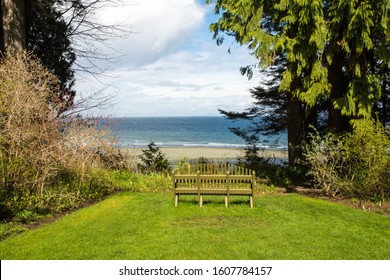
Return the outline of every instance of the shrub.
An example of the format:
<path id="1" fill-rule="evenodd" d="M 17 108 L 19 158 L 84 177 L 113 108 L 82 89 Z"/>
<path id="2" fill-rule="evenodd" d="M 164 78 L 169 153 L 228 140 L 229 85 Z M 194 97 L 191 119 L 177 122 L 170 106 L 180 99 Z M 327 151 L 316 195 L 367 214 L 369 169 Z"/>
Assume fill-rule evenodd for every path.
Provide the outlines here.
<path id="1" fill-rule="evenodd" d="M 335 135 L 331 133 L 321 136 L 317 133 L 311 135 L 312 142 L 306 146 L 304 154 L 306 160 L 309 167 L 308 175 L 312 177 L 312 181 L 315 187 L 322 189 L 324 193 L 333 196 L 339 194 L 341 189 L 345 189 L 347 183 L 344 172 L 347 168 L 348 163 L 345 157 L 345 150 L 343 137 Z"/>
<path id="2" fill-rule="evenodd" d="M 162 173 L 169 174 L 171 169 L 169 165 L 169 163 L 165 156 L 155 144 L 153 141 L 148 144 L 148 149 L 146 149 L 142 150 L 142 154 L 139 157 L 142 163 L 141 162 L 138 166 L 141 171 L 141 172 L 149 174 L 152 173 Z"/>
<path id="3" fill-rule="evenodd" d="M 148 175 L 140 174 L 130 174 L 130 177 L 128 181 L 128 185 L 126 189 L 135 192 L 144 192 L 161 193 L 172 192 L 171 178 L 163 174 L 152 174 Z"/>
<path id="4" fill-rule="evenodd" d="M 18 224 L 11 222 L 9 223 L 0 223 L 0 241 L 1 241 L 15 234 L 17 234 L 28 230 L 28 229 L 19 224 Z"/>
<path id="5" fill-rule="evenodd" d="M 302 179 L 304 176 L 302 167 L 288 167 L 283 159 L 275 158 L 265 158 L 259 153 L 262 149 L 253 144 L 246 147 L 244 151 L 244 157 L 238 159 L 238 165 L 246 167 L 256 172 L 256 176 L 260 178 L 269 179 L 272 184 L 279 186 L 287 187 L 295 183 L 301 183 Z"/>
<path id="6" fill-rule="evenodd" d="M 64 118 L 59 115 L 62 110 L 62 106 L 58 98 L 60 91 L 57 78 L 43 67 L 39 63 L 33 56 L 25 52 L 8 54 L 0 63 L 0 204 L 1 208 L 0 215 L 2 219 L 17 217 L 21 220 L 28 220 L 36 214 L 62 210 L 76 207 L 83 201 L 96 199 L 109 193 L 115 188 L 105 175 L 105 168 L 118 168 L 117 154 L 113 146 L 113 141 L 106 130 L 98 130 L 93 120 L 77 117 L 70 117 Z"/>
<path id="7" fill-rule="evenodd" d="M 318 134 L 311 135 L 313 140 L 306 148 L 305 155 L 307 162 L 310 167 L 309 175 L 312 176 L 314 185 L 322 189 L 326 193 L 332 195 L 341 194 L 361 199 L 380 200 L 384 200 L 390 197 L 390 142 L 388 133 L 381 123 L 373 120 L 358 120 L 353 123 L 353 132 L 340 136 L 329 134 L 322 136 Z"/>
<path id="8" fill-rule="evenodd" d="M 210 160 L 207 158 L 203 157 L 199 157 L 196 161 L 197 166 L 198 165 L 203 165 L 201 164 L 205 165 L 210 164 Z"/>
<path id="9" fill-rule="evenodd" d="M 360 120 L 353 124 L 354 130 L 352 134 L 347 135 L 346 140 L 346 156 L 350 164 L 349 169 L 353 171 L 353 177 L 350 184 L 351 189 L 347 191 L 361 197 L 367 198 L 373 200 L 383 200 L 390 197 L 390 136 L 388 132 L 379 121 L 375 122 L 371 120 Z"/>
<path id="10" fill-rule="evenodd" d="M 63 160 L 58 160 L 59 141 L 61 134 L 58 128 L 58 120 L 55 116 L 57 112 L 55 91 L 56 87 L 56 77 L 44 69 L 29 55 L 25 53 L 15 53 L 7 55 L 7 59 L 3 60 L 0 65 L 0 102 L 1 106 L 0 125 L 0 172 L 3 203 L 7 206 L 11 200 L 19 202 L 20 194 L 43 193 L 47 183 L 53 180 Z"/>

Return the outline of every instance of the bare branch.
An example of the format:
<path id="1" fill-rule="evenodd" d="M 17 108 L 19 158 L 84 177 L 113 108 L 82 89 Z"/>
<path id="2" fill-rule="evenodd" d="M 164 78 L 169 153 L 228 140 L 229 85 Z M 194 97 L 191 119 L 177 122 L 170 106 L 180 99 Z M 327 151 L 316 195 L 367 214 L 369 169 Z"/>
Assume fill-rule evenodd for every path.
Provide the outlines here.
<path id="1" fill-rule="evenodd" d="M 122 38 L 126 38 L 130 32 L 131 26 L 123 24 L 104 24 L 96 18 L 96 12 L 103 9 L 128 5 L 122 0 L 83 0 L 77 1 L 65 0 L 57 7 L 62 13 L 69 27 L 69 31 L 68 35 L 71 41 L 79 61 L 74 64 L 78 67 L 74 70 L 84 72 L 91 74 L 95 78 L 100 74 L 108 70 L 99 65 L 102 61 L 110 63 L 116 62 L 120 57 L 119 51 L 113 48 L 109 41 L 113 39 Z"/>
<path id="2" fill-rule="evenodd" d="M 85 95 L 79 94 L 77 99 L 72 109 L 63 113 L 63 116 L 77 115 L 81 113 L 97 109 L 102 110 L 112 107 L 116 104 L 117 96 L 116 92 L 107 91 L 110 87 L 108 84 L 101 89 L 97 91 L 93 91 Z"/>

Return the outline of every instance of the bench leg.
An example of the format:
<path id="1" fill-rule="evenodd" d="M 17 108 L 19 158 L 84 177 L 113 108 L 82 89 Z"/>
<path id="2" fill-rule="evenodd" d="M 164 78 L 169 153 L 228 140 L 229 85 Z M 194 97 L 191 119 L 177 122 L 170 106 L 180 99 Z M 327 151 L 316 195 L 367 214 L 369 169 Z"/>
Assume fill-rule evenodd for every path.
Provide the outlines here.
<path id="1" fill-rule="evenodd" d="M 179 206 L 178 205 L 179 195 L 176 194 L 174 199 L 175 207 Z"/>
<path id="2" fill-rule="evenodd" d="M 225 196 L 225 207 L 229 207 L 229 197 L 227 196 Z"/>
<path id="3" fill-rule="evenodd" d="M 254 201 L 253 200 L 253 196 L 251 196 L 249 197 L 250 201 L 250 208 L 253 208 Z"/>
<path id="4" fill-rule="evenodd" d="M 201 195 L 199 195 L 198 199 L 199 207 L 202 207 L 203 205 L 203 196 Z"/>

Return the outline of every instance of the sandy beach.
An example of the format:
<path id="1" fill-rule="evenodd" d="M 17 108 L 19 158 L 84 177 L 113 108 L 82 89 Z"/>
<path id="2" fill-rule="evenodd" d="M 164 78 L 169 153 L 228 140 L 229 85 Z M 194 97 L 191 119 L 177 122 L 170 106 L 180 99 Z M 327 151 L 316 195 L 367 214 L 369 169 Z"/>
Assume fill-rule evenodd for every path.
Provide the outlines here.
<path id="1" fill-rule="evenodd" d="M 176 163 L 179 161 L 184 159 L 190 161 L 199 159 L 201 157 L 207 158 L 211 161 L 224 161 L 237 159 L 239 157 L 243 157 L 244 154 L 242 149 L 234 148 L 226 148 L 204 147 L 163 147 L 165 148 L 160 148 L 161 152 L 166 156 L 170 163 Z M 265 150 L 260 152 L 260 155 L 267 158 L 287 158 L 287 151 L 275 150 Z M 132 156 L 136 157 L 142 153 L 142 148 L 126 148 L 127 152 Z"/>

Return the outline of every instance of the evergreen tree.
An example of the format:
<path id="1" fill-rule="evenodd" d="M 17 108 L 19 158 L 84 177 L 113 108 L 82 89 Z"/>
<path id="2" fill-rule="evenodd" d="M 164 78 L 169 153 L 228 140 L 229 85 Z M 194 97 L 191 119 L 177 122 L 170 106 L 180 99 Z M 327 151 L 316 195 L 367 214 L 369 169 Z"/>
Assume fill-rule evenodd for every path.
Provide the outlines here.
<path id="1" fill-rule="evenodd" d="M 258 154 L 256 153 L 260 150 L 259 143 L 269 144 L 266 136 L 271 135 L 276 135 L 287 131 L 287 112 L 288 108 L 287 101 L 287 92 L 279 92 L 279 88 L 281 67 L 277 68 L 275 67 L 266 72 L 270 79 L 258 86 L 249 90 L 254 101 L 251 106 L 242 112 L 226 111 L 219 108 L 219 112 L 234 123 L 237 120 L 246 120 L 251 124 L 244 127 L 231 127 L 230 130 L 245 141 L 248 146 L 245 150 L 246 154 L 245 158 L 252 166 L 257 160 Z"/>
<path id="2" fill-rule="evenodd" d="M 380 101 L 384 81 L 378 69 L 390 63 L 387 53 L 389 42 L 389 21 L 390 1 L 386 0 L 373 1 L 345 0 L 324 1 L 288 0 L 269 1 L 241 0 L 217 0 L 215 4 L 215 12 L 220 15 L 219 21 L 210 26 L 218 43 L 223 42 L 223 35 L 232 35 L 238 43 L 247 45 L 255 57 L 259 59 L 259 67 L 269 67 L 280 57 L 285 59 L 286 66 L 282 74 L 279 90 L 287 93 L 288 108 L 287 113 L 288 125 L 289 159 L 290 165 L 295 165 L 301 154 L 297 148 L 304 138 L 308 127 L 305 123 L 316 123 L 318 108 L 326 104 L 328 112 L 328 129 L 340 133 L 349 130 L 349 119 L 371 117 L 373 105 L 377 104 L 384 109 L 387 99 Z M 208 0 L 209 5 L 215 1 Z"/>
<path id="3" fill-rule="evenodd" d="M 142 163 L 138 164 L 138 167 L 142 172 L 147 173 L 155 173 L 153 172 L 162 173 L 169 173 L 170 169 L 169 163 L 165 156 L 155 144 L 153 141 L 148 144 L 148 149 L 146 149 L 142 150 L 142 154 L 139 157 Z"/>
<path id="4" fill-rule="evenodd" d="M 33 52 L 40 59 L 41 63 L 55 74 L 59 81 L 60 87 L 58 90 L 58 95 L 55 101 L 61 104 L 57 113 L 60 114 L 72 107 L 74 102 L 75 92 L 73 89 L 74 81 L 74 72 L 73 65 L 76 59 L 76 55 L 69 36 L 73 30 L 71 26 L 66 22 L 62 13 L 56 6 L 58 0 L 34 0 L 31 2 L 30 13 L 31 18 L 27 34 L 27 49 Z"/>

